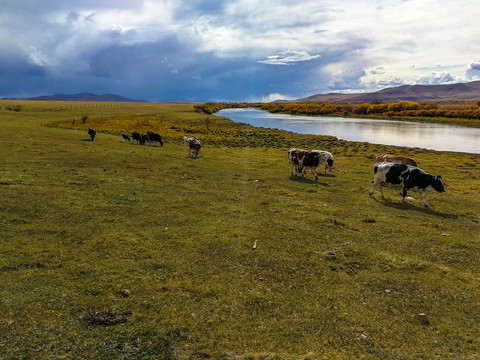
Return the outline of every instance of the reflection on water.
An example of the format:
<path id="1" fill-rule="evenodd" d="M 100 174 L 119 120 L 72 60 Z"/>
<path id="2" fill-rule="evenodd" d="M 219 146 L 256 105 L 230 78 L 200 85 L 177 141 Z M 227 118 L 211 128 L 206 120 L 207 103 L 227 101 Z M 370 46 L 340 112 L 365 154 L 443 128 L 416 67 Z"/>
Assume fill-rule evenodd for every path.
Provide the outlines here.
<path id="1" fill-rule="evenodd" d="M 330 135 L 344 140 L 368 142 L 378 144 L 425 148 L 440 151 L 448 151 L 472 153 L 480 154 L 480 129 L 443 125 L 439 124 L 352 118 L 320 117 L 280 114 L 274 114 L 251 108 L 246 109 L 226 109 L 219 111 L 218 115 L 226 117 L 234 121 L 248 124 L 258 127 L 281 129 L 303 134 Z"/>

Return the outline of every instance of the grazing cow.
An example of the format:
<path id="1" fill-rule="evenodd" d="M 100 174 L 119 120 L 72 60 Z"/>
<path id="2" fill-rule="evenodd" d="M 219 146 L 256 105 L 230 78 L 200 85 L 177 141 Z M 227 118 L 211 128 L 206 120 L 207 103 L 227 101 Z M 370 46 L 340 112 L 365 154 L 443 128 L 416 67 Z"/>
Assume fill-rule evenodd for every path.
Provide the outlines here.
<path id="1" fill-rule="evenodd" d="M 149 136 L 146 134 L 142 134 L 141 137 L 141 145 L 145 145 L 148 142 L 150 145 L 151 143 Z"/>
<path id="2" fill-rule="evenodd" d="M 401 164 L 405 165 L 409 165 L 417 167 L 418 166 L 416 162 L 412 159 L 407 157 L 399 156 L 388 154 L 381 154 L 376 157 L 376 163 L 381 162 L 388 162 Z"/>
<path id="3" fill-rule="evenodd" d="M 333 156 L 329 152 L 317 150 L 308 151 L 295 148 L 293 148 L 288 151 L 289 163 L 290 163 L 292 176 L 296 176 L 299 172 L 304 176 L 307 169 L 310 169 L 315 176 L 315 180 L 318 180 L 317 167 L 322 164 L 325 168 L 325 173 L 329 170 L 329 174 L 332 174 L 333 168 Z"/>
<path id="4" fill-rule="evenodd" d="M 91 141 L 93 141 L 96 135 L 96 130 L 91 128 L 88 130 L 88 134 L 91 138 Z"/>
<path id="5" fill-rule="evenodd" d="M 197 158 L 198 156 L 201 152 L 201 142 L 199 138 L 193 137 L 187 138 L 189 137 L 184 136 L 183 141 L 184 139 L 184 144 L 189 147 L 189 157 L 192 157 Z"/>
<path id="6" fill-rule="evenodd" d="M 394 163 L 382 162 L 374 164 L 374 181 L 372 181 L 371 186 L 370 195 L 372 195 L 374 191 L 374 185 L 378 184 L 382 199 L 386 200 L 383 191 L 383 187 L 389 184 L 396 185 L 402 185 L 403 187 L 402 202 L 405 202 L 405 198 L 408 190 L 413 189 L 418 189 L 422 198 L 424 206 L 429 207 L 425 199 L 425 189 L 430 186 L 438 192 L 445 192 L 445 190 L 441 176 L 431 176 L 421 169 L 413 166 Z"/>
<path id="7" fill-rule="evenodd" d="M 132 139 L 137 142 L 137 143 L 142 144 L 142 138 L 140 133 L 136 132 L 132 132 Z"/>
<path id="8" fill-rule="evenodd" d="M 318 153 L 319 155 L 320 164 L 323 164 L 325 168 L 325 175 L 327 172 L 331 175 L 332 175 L 334 167 L 333 166 L 333 156 L 330 152 L 319 150 L 312 150 L 312 153 Z"/>
<path id="9" fill-rule="evenodd" d="M 125 141 L 129 141 L 129 142 L 131 141 L 129 136 L 127 134 L 123 133 L 120 135 L 122 136 L 122 140 Z"/>
<path id="10" fill-rule="evenodd" d="M 163 142 L 161 136 L 159 134 L 148 131 L 147 134 L 151 142 L 159 142 L 162 147 L 163 147 Z"/>

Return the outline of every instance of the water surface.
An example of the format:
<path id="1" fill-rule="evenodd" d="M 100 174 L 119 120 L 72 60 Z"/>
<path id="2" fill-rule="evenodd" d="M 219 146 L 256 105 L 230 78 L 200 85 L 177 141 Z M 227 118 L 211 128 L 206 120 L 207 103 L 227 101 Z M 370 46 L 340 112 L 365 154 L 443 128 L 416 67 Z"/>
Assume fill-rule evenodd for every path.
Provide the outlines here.
<path id="1" fill-rule="evenodd" d="M 256 127 L 273 128 L 290 131 L 302 134 L 327 135 L 350 141 L 356 141 L 387 145 L 414 147 L 429 149 L 439 151 L 448 151 L 480 154 L 480 128 L 472 128 L 431 123 L 426 123 L 356 118 L 326 117 L 279 114 L 275 114 L 252 108 L 226 109 L 219 111 L 217 115 L 226 117 L 236 122 L 249 124 Z"/>

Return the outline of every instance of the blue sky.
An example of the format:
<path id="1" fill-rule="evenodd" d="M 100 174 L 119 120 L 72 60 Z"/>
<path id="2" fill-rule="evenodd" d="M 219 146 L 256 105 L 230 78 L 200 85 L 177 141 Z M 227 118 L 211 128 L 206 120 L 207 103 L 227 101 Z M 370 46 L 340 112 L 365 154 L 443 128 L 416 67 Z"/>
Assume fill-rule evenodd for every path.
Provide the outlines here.
<path id="1" fill-rule="evenodd" d="M 99 94 L 112 93 L 130 97 L 152 100 L 185 99 L 205 101 L 270 101 L 278 99 L 295 99 L 319 93 L 376 91 L 386 87 L 408 84 L 440 84 L 480 80 L 480 8 L 475 0 L 294 0 L 74 0 L 0 0 L 0 97 L 25 97 L 63 93 L 93 92 Z"/>

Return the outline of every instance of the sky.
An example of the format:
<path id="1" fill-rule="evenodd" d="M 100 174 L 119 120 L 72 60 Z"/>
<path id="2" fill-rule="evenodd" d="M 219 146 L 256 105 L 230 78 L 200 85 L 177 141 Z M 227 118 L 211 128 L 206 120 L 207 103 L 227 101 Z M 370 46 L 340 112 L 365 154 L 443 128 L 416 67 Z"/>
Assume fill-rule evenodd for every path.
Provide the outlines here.
<path id="1" fill-rule="evenodd" d="M 283 99 L 296 99 L 316 94 L 335 92 L 347 93 L 370 92 L 393 86 L 420 84 L 444 84 L 480 80 L 480 6 L 474 0 L 153 0 L 0 0 L 0 97 L 21 97 L 88 92 L 99 94 L 113 94 L 155 101 L 181 99 L 201 101 L 264 102 Z"/>

